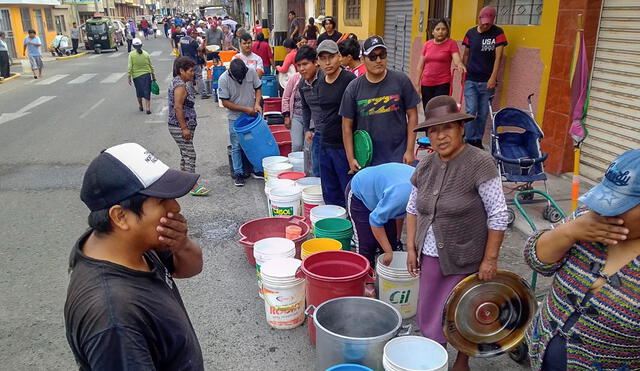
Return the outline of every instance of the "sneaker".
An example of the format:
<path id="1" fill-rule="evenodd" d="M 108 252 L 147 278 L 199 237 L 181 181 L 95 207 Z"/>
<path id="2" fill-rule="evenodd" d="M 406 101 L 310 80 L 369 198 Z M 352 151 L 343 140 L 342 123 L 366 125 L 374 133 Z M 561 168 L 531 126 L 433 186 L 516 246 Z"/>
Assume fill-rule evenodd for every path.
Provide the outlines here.
<path id="1" fill-rule="evenodd" d="M 148 115 L 152 113 L 150 110 L 147 110 L 146 113 Z"/>
<path id="2" fill-rule="evenodd" d="M 234 185 L 238 187 L 241 187 L 245 185 L 245 181 L 241 174 L 237 174 L 234 180 Z"/>
<path id="3" fill-rule="evenodd" d="M 141 113 L 144 109 L 143 106 L 139 106 L 139 110 Z"/>
<path id="4" fill-rule="evenodd" d="M 252 178 L 257 179 L 264 179 L 264 173 L 262 172 L 254 172 L 250 174 Z"/>

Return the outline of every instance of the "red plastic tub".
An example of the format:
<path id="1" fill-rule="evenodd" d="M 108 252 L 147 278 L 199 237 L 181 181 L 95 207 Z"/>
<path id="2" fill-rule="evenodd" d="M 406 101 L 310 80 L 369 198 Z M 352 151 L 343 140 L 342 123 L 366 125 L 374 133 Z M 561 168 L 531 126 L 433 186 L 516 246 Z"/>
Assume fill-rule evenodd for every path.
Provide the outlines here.
<path id="1" fill-rule="evenodd" d="M 269 98 L 265 98 L 264 101 L 264 112 L 270 112 L 268 113 L 274 112 L 281 113 L 282 109 L 281 106 L 282 98 L 271 97 Z"/>
<path id="2" fill-rule="evenodd" d="M 289 171 L 291 172 L 284 172 L 279 174 L 278 177 L 280 179 L 288 179 L 296 181 L 297 180 L 302 178 L 306 176 L 307 175 L 303 172 Z"/>
<path id="3" fill-rule="evenodd" d="M 277 132 L 284 131 L 288 131 L 284 125 L 269 125 L 269 128 L 272 133 Z"/>
<path id="4" fill-rule="evenodd" d="M 274 138 L 278 143 L 286 141 L 291 141 L 291 135 L 290 131 L 285 129 L 285 130 L 272 131 Z"/>
<path id="5" fill-rule="evenodd" d="M 351 296 L 365 296 L 365 284 L 374 284 L 373 273 L 369 261 L 363 256 L 353 252 L 342 250 L 337 251 L 323 251 L 312 255 L 303 260 L 301 267 L 301 271 L 306 280 L 306 306 L 312 305 L 316 307 L 328 300 L 340 297 Z M 309 321 L 309 328 L 308 333 L 311 341 L 314 345 L 316 341 L 316 331 L 313 321 Z"/>
<path id="6" fill-rule="evenodd" d="M 303 217 L 299 216 L 282 216 L 280 217 L 273 217 L 257 219 L 248 222 L 242 225 L 239 229 L 240 238 L 238 242 L 244 249 L 248 261 L 252 266 L 256 264 L 253 253 L 253 247 L 256 242 L 262 239 L 272 237 L 286 237 L 286 226 L 293 225 L 299 226 L 302 230 L 300 237 L 293 240 L 296 248 L 296 258 L 300 259 L 301 248 L 302 244 L 307 238 L 311 229 L 305 222 Z"/>

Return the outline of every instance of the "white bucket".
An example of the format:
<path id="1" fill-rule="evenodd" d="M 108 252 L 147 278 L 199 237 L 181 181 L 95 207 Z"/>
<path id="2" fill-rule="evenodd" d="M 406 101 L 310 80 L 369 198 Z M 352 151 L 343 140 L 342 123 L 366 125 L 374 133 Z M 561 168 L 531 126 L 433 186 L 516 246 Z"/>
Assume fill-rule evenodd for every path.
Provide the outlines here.
<path id="1" fill-rule="evenodd" d="M 307 187 L 312 186 L 320 186 L 321 184 L 321 179 L 318 177 L 306 177 L 296 180 L 296 185 L 302 190 Z"/>
<path id="2" fill-rule="evenodd" d="M 279 162 L 273 163 L 268 165 L 264 168 L 265 180 L 276 179 L 280 173 L 292 171 L 294 167 L 290 163 L 286 162 Z"/>
<path id="3" fill-rule="evenodd" d="M 271 206 L 271 216 L 286 216 L 301 215 L 301 192 L 295 187 L 288 188 L 278 187 L 270 190 L 269 194 L 269 198 Z"/>
<path id="4" fill-rule="evenodd" d="M 271 260 L 281 258 L 291 258 L 295 256 L 295 243 L 289 239 L 276 237 L 265 238 L 254 243 L 254 257 L 256 261 L 256 269 L 258 284 L 258 292 L 262 298 L 261 266 L 265 263 Z"/>
<path id="5" fill-rule="evenodd" d="M 376 283 L 379 299 L 395 307 L 401 314 L 403 319 L 408 319 L 416 315 L 419 290 L 419 277 L 412 277 L 407 270 L 406 262 L 408 253 L 397 251 L 393 253 L 393 259 L 389 266 L 386 266 L 381 262 L 383 255 L 379 255 L 376 267 L 377 278 Z"/>
<path id="6" fill-rule="evenodd" d="M 445 348 L 435 341 L 428 338 L 417 336 L 401 336 L 391 340 L 385 345 L 383 355 L 383 366 L 385 371 L 446 371 L 448 368 L 448 354 Z"/>
<path id="7" fill-rule="evenodd" d="M 270 326 L 277 329 L 291 329 L 303 324 L 305 317 L 305 279 L 294 277 L 301 264 L 301 260 L 290 258 L 280 258 L 268 261 L 262 267 L 263 296 L 265 309 L 266 319 Z"/>
<path id="8" fill-rule="evenodd" d="M 293 171 L 302 172 L 304 172 L 304 153 L 303 151 L 300 151 L 296 152 L 292 152 L 288 154 L 288 159 L 289 163 L 291 163 L 293 167 Z"/>
<path id="9" fill-rule="evenodd" d="M 266 180 L 264 189 L 267 200 L 267 207 L 268 205 L 267 215 L 271 217 L 271 205 L 269 197 L 270 190 L 276 188 L 288 188 L 293 189 L 295 186 L 295 181 L 288 179 L 280 179 L 276 178 L 274 179 Z"/>
<path id="10" fill-rule="evenodd" d="M 340 206 L 334 205 L 320 205 L 315 207 L 310 210 L 310 220 L 313 228 L 316 222 L 323 219 L 332 218 L 338 218 L 347 219 L 347 213 L 346 209 Z"/>
<path id="11" fill-rule="evenodd" d="M 311 210 L 319 205 L 324 205 L 322 190 L 320 185 L 305 186 L 302 191 L 302 200 L 304 212 L 303 215 L 309 224 L 311 218 L 310 213 Z M 299 180 L 306 179 L 310 179 L 308 178 L 303 178 Z"/>
<path id="12" fill-rule="evenodd" d="M 262 159 L 262 167 L 263 167 L 265 182 L 267 179 L 266 168 L 271 164 L 287 162 L 288 161 L 287 157 L 283 156 L 269 156 Z"/>

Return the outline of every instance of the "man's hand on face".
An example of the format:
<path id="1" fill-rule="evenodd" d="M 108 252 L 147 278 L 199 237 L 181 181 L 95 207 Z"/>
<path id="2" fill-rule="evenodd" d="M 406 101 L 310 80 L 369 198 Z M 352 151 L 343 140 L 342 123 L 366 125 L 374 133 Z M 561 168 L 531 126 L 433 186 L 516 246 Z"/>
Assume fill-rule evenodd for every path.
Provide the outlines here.
<path id="1" fill-rule="evenodd" d="M 192 241 L 187 237 L 188 227 L 186 219 L 179 213 L 168 212 L 167 216 L 160 218 L 160 224 L 156 229 L 159 234 L 158 240 L 159 240 L 161 246 L 175 252 L 180 250 L 188 245 Z"/>

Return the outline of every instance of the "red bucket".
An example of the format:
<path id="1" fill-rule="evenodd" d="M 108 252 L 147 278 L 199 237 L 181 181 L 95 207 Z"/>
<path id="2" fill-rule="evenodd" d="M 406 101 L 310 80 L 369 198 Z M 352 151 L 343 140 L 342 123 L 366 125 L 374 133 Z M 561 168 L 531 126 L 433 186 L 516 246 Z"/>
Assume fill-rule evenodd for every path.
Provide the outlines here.
<path id="1" fill-rule="evenodd" d="M 264 101 L 264 112 L 275 112 L 280 113 L 282 110 L 281 106 L 282 98 L 278 98 L 272 97 L 274 98 L 269 97 L 271 98 L 265 98 Z"/>
<path id="2" fill-rule="evenodd" d="M 302 178 L 306 176 L 307 175 L 303 172 L 289 171 L 291 172 L 285 172 L 281 173 L 278 175 L 278 179 L 288 179 L 296 181 L 297 180 Z"/>
<path id="3" fill-rule="evenodd" d="M 307 238 L 311 229 L 305 222 L 303 217 L 299 216 L 281 216 L 279 217 L 273 217 L 257 219 L 248 222 L 242 225 L 239 229 L 240 238 L 239 243 L 244 249 L 248 260 L 251 265 L 256 265 L 253 253 L 253 247 L 256 242 L 264 238 L 277 237 L 286 238 L 286 227 L 292 225 L 299 226 L 302 230 L 301 236 L 293 240 L 296 248 L 296 258 L 300 259 L 301 248 L 302 244 Z"/>
<path id="4" fill-rule="evenodd" d="M 374 284 L 373 273 L 369 261 L 364 256 L 348 251 L 340 250 L 338 251 L 323 251 L 312 255 L 303 260 L 301 270 L 306 280 L 306 306 L 312 305 L 316 307 L 328 300 L 340 297 L 351 296 L 365 296 L 365 284 Z M 316 331 L 313 321 L 309 321 L 309 337 L 312 343 L 316 344 Z"/>
<path id="5" fill-rule="evenodd" d="M 288 131 L 288 129 L 286 129 L 285 125 L 269 125 L 269 128 L 272 133 L 282 131 Z"/>

